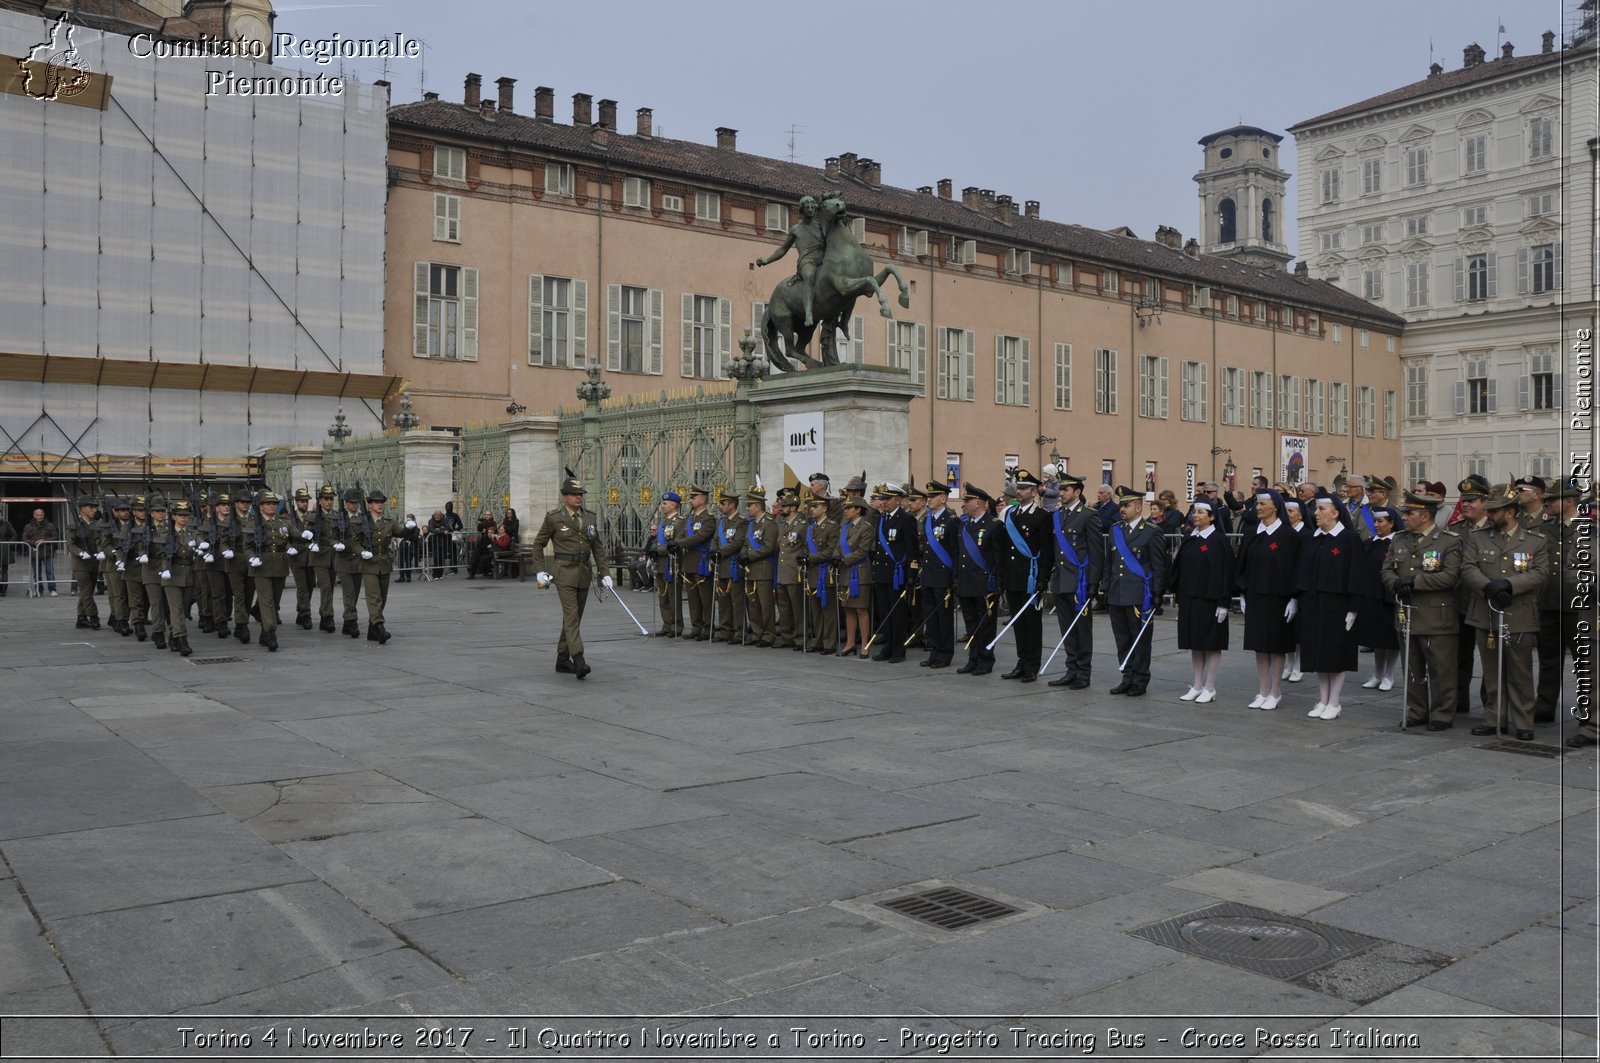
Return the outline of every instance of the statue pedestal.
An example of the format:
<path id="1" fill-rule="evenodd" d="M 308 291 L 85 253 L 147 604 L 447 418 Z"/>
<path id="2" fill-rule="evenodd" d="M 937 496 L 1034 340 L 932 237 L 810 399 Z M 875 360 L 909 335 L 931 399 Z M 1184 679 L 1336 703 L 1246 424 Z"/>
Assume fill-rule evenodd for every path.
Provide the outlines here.
<path id="1" fill-rule="evenodd" d="M 804 483 L 811 474 L 821 470 L 831 476 L 834 494 L 840 494 L 845 481 L 865 470 L 869 484 L 909 479 L 909 402 L 922 393 L 906 370 L 874 365 L 842 364 L 834 366 L 768 377 L 750 392 L 750 401 L 760 409 L 760 476 L 770 495 L 782 486 Z M 820 431 L 814 441 L 808 436 L 801 446 L 820 448 L 794 456 L 785 471 L 785 456 L 791 453 L 786 417 L 793 429 L 808 420 L 815 426 L 820 419 Z"/>

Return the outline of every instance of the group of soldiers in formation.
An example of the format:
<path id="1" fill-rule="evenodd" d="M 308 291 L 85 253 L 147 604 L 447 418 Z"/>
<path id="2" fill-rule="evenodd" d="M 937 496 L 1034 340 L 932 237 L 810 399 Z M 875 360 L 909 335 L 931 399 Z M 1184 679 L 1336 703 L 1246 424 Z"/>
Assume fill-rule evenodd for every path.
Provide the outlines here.
<path id="1" fill-rule="evenodd" d="M 1510 733 L 1525 741 L 1558 713 L 1566 651 L 1577 665 L 1576 747 L 1596 744 L 1588 638 L 1594 627 L 1594 522 L 1578 514 L 1583 492 L 1570 485 L 1551 490 L 1536 476 L 1493 487 L 1477 474 L 1460 482 L 1460 515 L 1442 528 L 1443 484 L 1419 483 L 1396 509 L 1367 496 L 1365 477 L 1349 477 L 1339 495 L 1306 483 L 1291 491 L 1268 488 L 1262 479 L 1244 509 L 1237 547 L 1228 540 L 1226 504 L 1198 497 L 1176 544 L 1146 514 L 1147 494 L 1118 486 L 1108 507 L 1086 502 L 1083 479 L 1063 473 L 1046 481 L 1017 469 L 998 500 L 971 482 L 961 487 L 957 512 L 947 483 L 868 485 L 859 475 L 835 498 L 826 475 L 777 491 L 773 513 L 761 485 L 740 494 L 695 487 L 665 494 L 649 543 L 664 637 L 902 662 L 914 645 L 927 648 L 921 666 L 967 674 L 991 673 L 997 634 L 1013 634 L 1017 663 L 1002 678 L 1034 683 L 1041 673 L 1044 613 L 1054 613 L 1065 671 L 1048 685 L 1079 690 L 1091 685 L 1094 611 L 1109 613 L 1121 675 L 1109 693 L 1140 697 L 1150 685 L 1151 622 L 1168 594 L 1176 600 L 1179 649 L 1191 650 L 1195 679 L 1181 700 L 1210 703 L 1233 611 L 1244 612 L 1243 648 L 1255 651 L 1260 691 L 1248 707 L 1272 711 L 1283 700 L 1281 683 L 1314 671 L 1320 688 L 1310 718 L 1337 719 L 1345 673 L 1359 668 L 1361 647 L 1374 649 L 1374 670 L 1364 686 L 1392 689 L 1395 662 L 1405 659 L 1403 728 L 1442 731 L 1468 710 L 1474 650 L 1482 664 L 1483 721 L 1472 734 Z M 959 646 L 953 620 L 958 609 L 965 624 Z"/>
<path id="2" fill-rule="evenodd" d="M 343 634 L 360 637 L 356 599 L 366 596 L 367 639 L 382 644 L 390 640 L 383 613 L 394 563 L 390 543 L 418 537 L 415 521 L 399 522 L 384 515 L 385 493 L 351 488 L 341 494 L 326 484 L 313 500 L 307 488 L 298 489 L 287 507 L 270 489 L 232 497 L 223 491 L 171 502 L 160 496 L 78 497 L 76 518 L 67 531 L 67 547 L 77 588 L 77 628 L 102 628 L 95 596 L 97 579 L 104 580 L 109 609 L 108 629 L 187 657 L 193 652 L 189 639 L 190 609 L 197 606 L 199 632 L 250 643 L 250 620 L 259 621 L 259 645 L 277 651 L 281 599 L 291 572 L 295 581 L 296 625 L 313 629 L 312 604 L 318 605 L 321 631 L 334 632 L 334 582 L 343 589 Z"/>

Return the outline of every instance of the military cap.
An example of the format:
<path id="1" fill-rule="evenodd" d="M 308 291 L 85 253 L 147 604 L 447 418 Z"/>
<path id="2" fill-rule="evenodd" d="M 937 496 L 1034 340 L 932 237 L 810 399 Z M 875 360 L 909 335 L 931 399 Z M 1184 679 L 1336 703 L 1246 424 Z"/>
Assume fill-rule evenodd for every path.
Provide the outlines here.
<path id="1" fill-rule="evenodd" d="M 324 483 L 320 488 L 318 494 L 319 499 L 324 497 L 331 498 L 336 497 L 337 493 L 332 485 Z"/>
<path id="2" fill-rule="evenodd" d="M 688 490 L 691 497 L 697 495 L 705 497 L 709 497 L 710 492 L 704 487 L 696 485 L 691 485 Z"/>
<path id="3" fill-rule="evenodd" d="M 867 484 L 864 475 L 858 474 L 850 479 L 847 483 L 844 489 L 847 491 L 857 491 L 865 493 L 867 489 Z"/>
<path id="4" fill-rule="evenodd" d="M 229 505 L 231 501 L 229 493 L 225 491 L 212 494 L 212 505 Z"/>
<path id="5" fill-rule="evenodd" d="M 1012 478 L 1018 486 L 1032 486 L 1036 488 L 1041 485 L 1041 480 L 1031 472 L 1021 469 L 1017 469 Z"/>
<path id="6" fill-rule="evenodd" d="M 808 482 L 815 482 L 820 481 L 826 483 L 831 483 L 829 478 L 825 473 L 819 472 L 808 477 Z"/>
<path id="7" fill-rule="evenodd" d="M 887 484 L 879 483 L 881 484 L 874 485 L 870 493 L 870 497 L 874 500 L 879 500 L 886 499 L 890 497 Z"/>
<path id="8" fill-rule="evenodd" d="M 131 508 L 137 510 L 143 510 L 147 509 L 146 497 L 142 495 L 136 495 L 132 497 Z"/>
<path id="9" fill-rule="evenodd" d="M 120 496 L 113 496 L 110 501 L 111 507 L 114 510 L 120 509 L 125 510 L 130 508 L 128 500 L 124 497 Z"/>
<path id="10" fill-rule="evenodd" d="M 926 497 L 933 497 L 939 495 L 943 495 L 948 496 L 951 492 L 951 488 L 949 484 L 940 481 L 930 480 L 924 484 L 923 490 Z"/>
<path id="11" fill-rule="evenodd" d="M 864 511 L 869 508 L 869 503 L 863 497 L 851 495 L 844 498 L 842 504 L 844 508 L 853 508 Z"/>
<path id="12" fill-rule="evenodd" d="M 1396 477 L 1392 476 L 1381 477 L 1377 479 L 1391 494 L 1399 489 L 1399 483 Z"/>
<path id="13" fill-rule="evenodd" d="M 916 486 L 914 482 L 908 482 L 901 485 L 901 489 L 905 496 L 915 498 L 927 498 L 926 492 Z"/>
<path id="14" fill-rule="evenodd" d="M 255 500 L 256 505 L 271 503 L 275 504 L 281 501 L 278 495 L 269 489 L 264 489 L 256 493 Z"/>
<path id="15" fill-rule="evenodd" d="M 193 516 L 191 504 L 186 500 L 181 500 L 175 503 L 172 511 L 174 516 Z"/>
<path id="16" fill-rule="evenodd" d="M 1417 493 L 1407 490 L 1404 494 L 1404 504 L 1401 508 L 1406 511 L 1411 509 L 1433 511 L 1444 502 L 1443 495 L 1437 495 L 1429 493 Z"/>
<path id="17" fill-rule="evenodd" d="M 680 504 L 682 503 L 682 497 L 675 491 L 667 491 L 662 497 L 662 501 L 669 501 Z"/>
<path id="18" fill-rule="evenodd" d="M 1489 495 L 1491 490 L 1490 485 L 1484 477 L 1478 474 L 1471 474 L 1458 483 L 1458 489 L 1463 499 L 1482 499 Z"/>
<path id="19" fill-rule="evenodd" d="M 964 499 L 974 499 L 986 502 L 992 501 L 992 497 L 980 487 L 969 482 L 964 485 L 963 496 Z"/>
<path id="20" fill-rule="evenodd" d="M 1136 491 L 1125 485 L 1119 485 L 1113 489 L 1114 500 L 1120 506 L 1132 502 L 1137 502 L 1141 503 L 1145 501 L 1144 492 Z"/>
<path id="21" fill-rule="evenodd" d="M 85 495 L 79 497 L 77 501 L 78 507 L 95 506 L 99 506 L 99 500 L 93 496 Z"/>
<path id="22" fill-rule="evenodd" d="M 813 494 L 804 501 L 807 506 L 818 505 L 827 506 L 831 500 L 826 496 Z"/>
<path id="23" fill-rule="evenodd" d="M 380 490 L 375 488 L 368 491 L 365 501 L 370 502 L 384 503 L 388 501 L 386 494 Z M 563 490 L 563 493 L 574 493 Z"/>
<path id="24" fill-rule="evenodd" d="M 582 495 L 586 494 L 586 489 L 583 484 L 578 478 L 569 476 L 561 482 L 559 489 L 559 493 L 563 495 Z M 373 500 L 369 495 L 369 501 Z"/>
<path id="25" fill-rule="evenodd" d="M 1536 476 L 1528 476 L 1524 477 L 1520 477 L 1512 481 L 1513 488 L 1532 487 L 1542 492 L 1547 489 L 1547 483 L 1542 477 Z"/>
<path id="26" fill-rule="evenodd" d="M 721 502 L 728 501 L 737 503 L 740 499 L 738 491 L 731 491 L 724 487 L 718 487 L 717 501 L 720 505 Z"/>
<path id="27" fill-rule="evenodd" d="M 1584 497 L 1584 493 L 1576 487 L 1570 483 L 1561 485 L 1552 491 L 1545 494 L 1544 499 L 1547 502 L 1571 499 L 1580 499 Z"/>
<path id="28" fill-rule="evenodd" d="M 293 497 L 294 501 L 299 501 L 304 500 L 309 501 L 311 497 L 309 490 L 303 486 L 295 490 Z"/>
<path id="29" fill-rule="evenodd" d="M 744 497 L 746 502 L 760 502 L 764 504 L 767 502 L 767 493 L 764 487 L 759 485 L 754 485 L 747 490 Z"/>
<path id="30" fill-rule="evenodd" d="M 779 504 L 793 504 L 798 502 L 799 498 L 799 491 L 798 487 L 785 487 L 778 490 L 776 497 Z"/>
<path id="31" fill-rule="evenodd" d="M 1058 475 L 1058 482 L 1064 486 L 1072 486 L 1077 488 L 1081 491 L 1085 483 L 1084 477 L 1068 473 L 1063 471 Z"/>
<path id="32" fill-rule="evenodd" d="M 1517 504 L 1517 488 L 1510 484 L 1498 484 L 1491 488 L 1483 503 L 1485 509 L 1498 509 Z"/>

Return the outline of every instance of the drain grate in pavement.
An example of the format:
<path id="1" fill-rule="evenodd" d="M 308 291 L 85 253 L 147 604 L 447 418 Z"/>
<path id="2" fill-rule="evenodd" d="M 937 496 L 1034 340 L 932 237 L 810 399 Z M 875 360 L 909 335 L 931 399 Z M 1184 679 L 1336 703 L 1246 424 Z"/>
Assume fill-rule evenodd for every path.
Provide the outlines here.
<path id="1" fill-rule="evenodd" d="M 1359 953 L 1379 943 L 1378 939 L 1252 907 L 1229 902 L 1134 929 L 1130 933 L 1163 946 L 1280 979 L 1292 978 Z"/>
<path id="2" fill-rule="evenodd" d="M 235 656 L 218 656 L 220 657 L 194 658 L 189 661 L 194 666 L 230 663 L 238 663 L 247 662 L 251 660 L 250 658 Z"/>
<path id="3" fill-rule="evenodd" d="M 1476 745 L 1476 748 L 1539 757 L 1547 759 L 1554 759 L 1565 754 L 1566 750 L 1561 747 L 1510 740 L 1495 740 Z"/>
<path id="4" fill-rule="evenodd" d="M 1020 909 L 956 887 L 941 887 L 878 903 L 881 907 L 938 928 L 951 930 L 958 929 L 1016 914 Z"/>

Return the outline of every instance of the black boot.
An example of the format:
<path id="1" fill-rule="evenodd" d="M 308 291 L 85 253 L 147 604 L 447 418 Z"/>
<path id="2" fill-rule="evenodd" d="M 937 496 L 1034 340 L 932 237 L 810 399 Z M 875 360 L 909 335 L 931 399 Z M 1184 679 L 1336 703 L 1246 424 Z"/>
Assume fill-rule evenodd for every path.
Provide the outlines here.
<path id="1" fill-rule="evenodd" d="M 236 624 L 233 634 L 241 644 L 249 645 L 250 639 L 249 628 L 247 624 Z"/>
<path id="2" fill-rule="evenodd" d="M 180 638 L 175 635 L 168 639 L 168 645 L 167 647 L 170 652 L 177 653 L 181 652 Z"/>
<path id="3" fill-rule="evenodd" d="M 587 664 L 583 654 L 580 653 L 573 656 L 571 660 L 571 670 L 580 681 L 593 671 Z"/>
<path id="4" fill-rule="evenodd" d="M 229 625 L 225 622 L 217 624 L 216 631 L 218 638 L 225 640 L 230 637 L 230 632 Z"/>
<path id="5" fill-rule="evenodd" d="M 264 645 L 272 652 L 278 651 L 278 642 L 275 631 L 264 633 Z"/>
<path id="6" fill-rule="evenodd" d="M 151 638 L 155 649 L 164 651 L 167 647 L 167 642 L 165 633 L 161 631 L 156 631 Z"/>
<path id="7" fill-rule="evenodd" d="M 358 638 L 360 634 L 359 622 L 354 618 L 344 621 L 342 629 L 342 633 L 353 638 Z"/>
<path id="8" fill-rule="evenodd" d="M 130 637 L 133 633 L 130 622 L 125 618 L 116 622 L 113 626 L 119 635 L 125 637 Z"/>
<path id="9" fill-rule="evenodd" d="M 557 673 L 566 673 L 570 674 L 574 671 L 572 658 L 567 653 L 558 653 L 555 669 Z"/>
<path id="10" fill-rule="evenodd" d="M 91 629 L 91 624 L 88 618 L 81 616 L 77 618 L 76 625 L 76 629 Z"/>
<path id="11" fill-rule="evenodd" d="M 377 624 L 378 634 L 378 640 L 380 644 L 386 644 L 392 637 L 388 631 L 385 624 Z"/>
<path id="12" fill-rule="evenodd" d="M 266 646 L 268 641 L 268 631 L 264 628 L 259 631 L 257 638 L 257 642 L 259 645 Z"/>
<path id="13" fill-rule="evenodd" d="M 98 616 L 94 616 L 89 619 L 90 628 L 93 630 L 101 630 L 102 625 Z"/>
<path id="14" fill-rule="evenodd" d="M 211 620 L 205 619 L 200 622 L 199 627 L 200 632 L 204 634 L 214 633 L 216 627 Z"/>
<path id="15" fill-rule="evenodd" d="M 379 625 L 369 623 L 366 636 L 367 640 L 376 642 L 379 641 Z"/>
<path id="16" fill-rule="evenodd" d="M 310 630 L 314 627 L 309 613 L 301 613 L 296 615 L 296 625 L 303 629 Z"/>
<path id="17" fill-rule="evenodd" d="M 320 630 L 324 632 L 331 633 L 335 632 L 337 628 L 332 616 L 321 618 L 320 625 Z"/>
<path id="18" fill-rule="evenodd" d="M 142 622 L 135 622 L 133 625 L 135 634 L 138 641 L 143 642 L 147 640 L 146 625 Z"/>
<path id="19" fill-rule="evenodd" d="M 187 636 L 179 639 L 179 651 L 181 656 L 186 657 L 190 656 L 193 652 L 192 648 L 189 643 Z"/>

